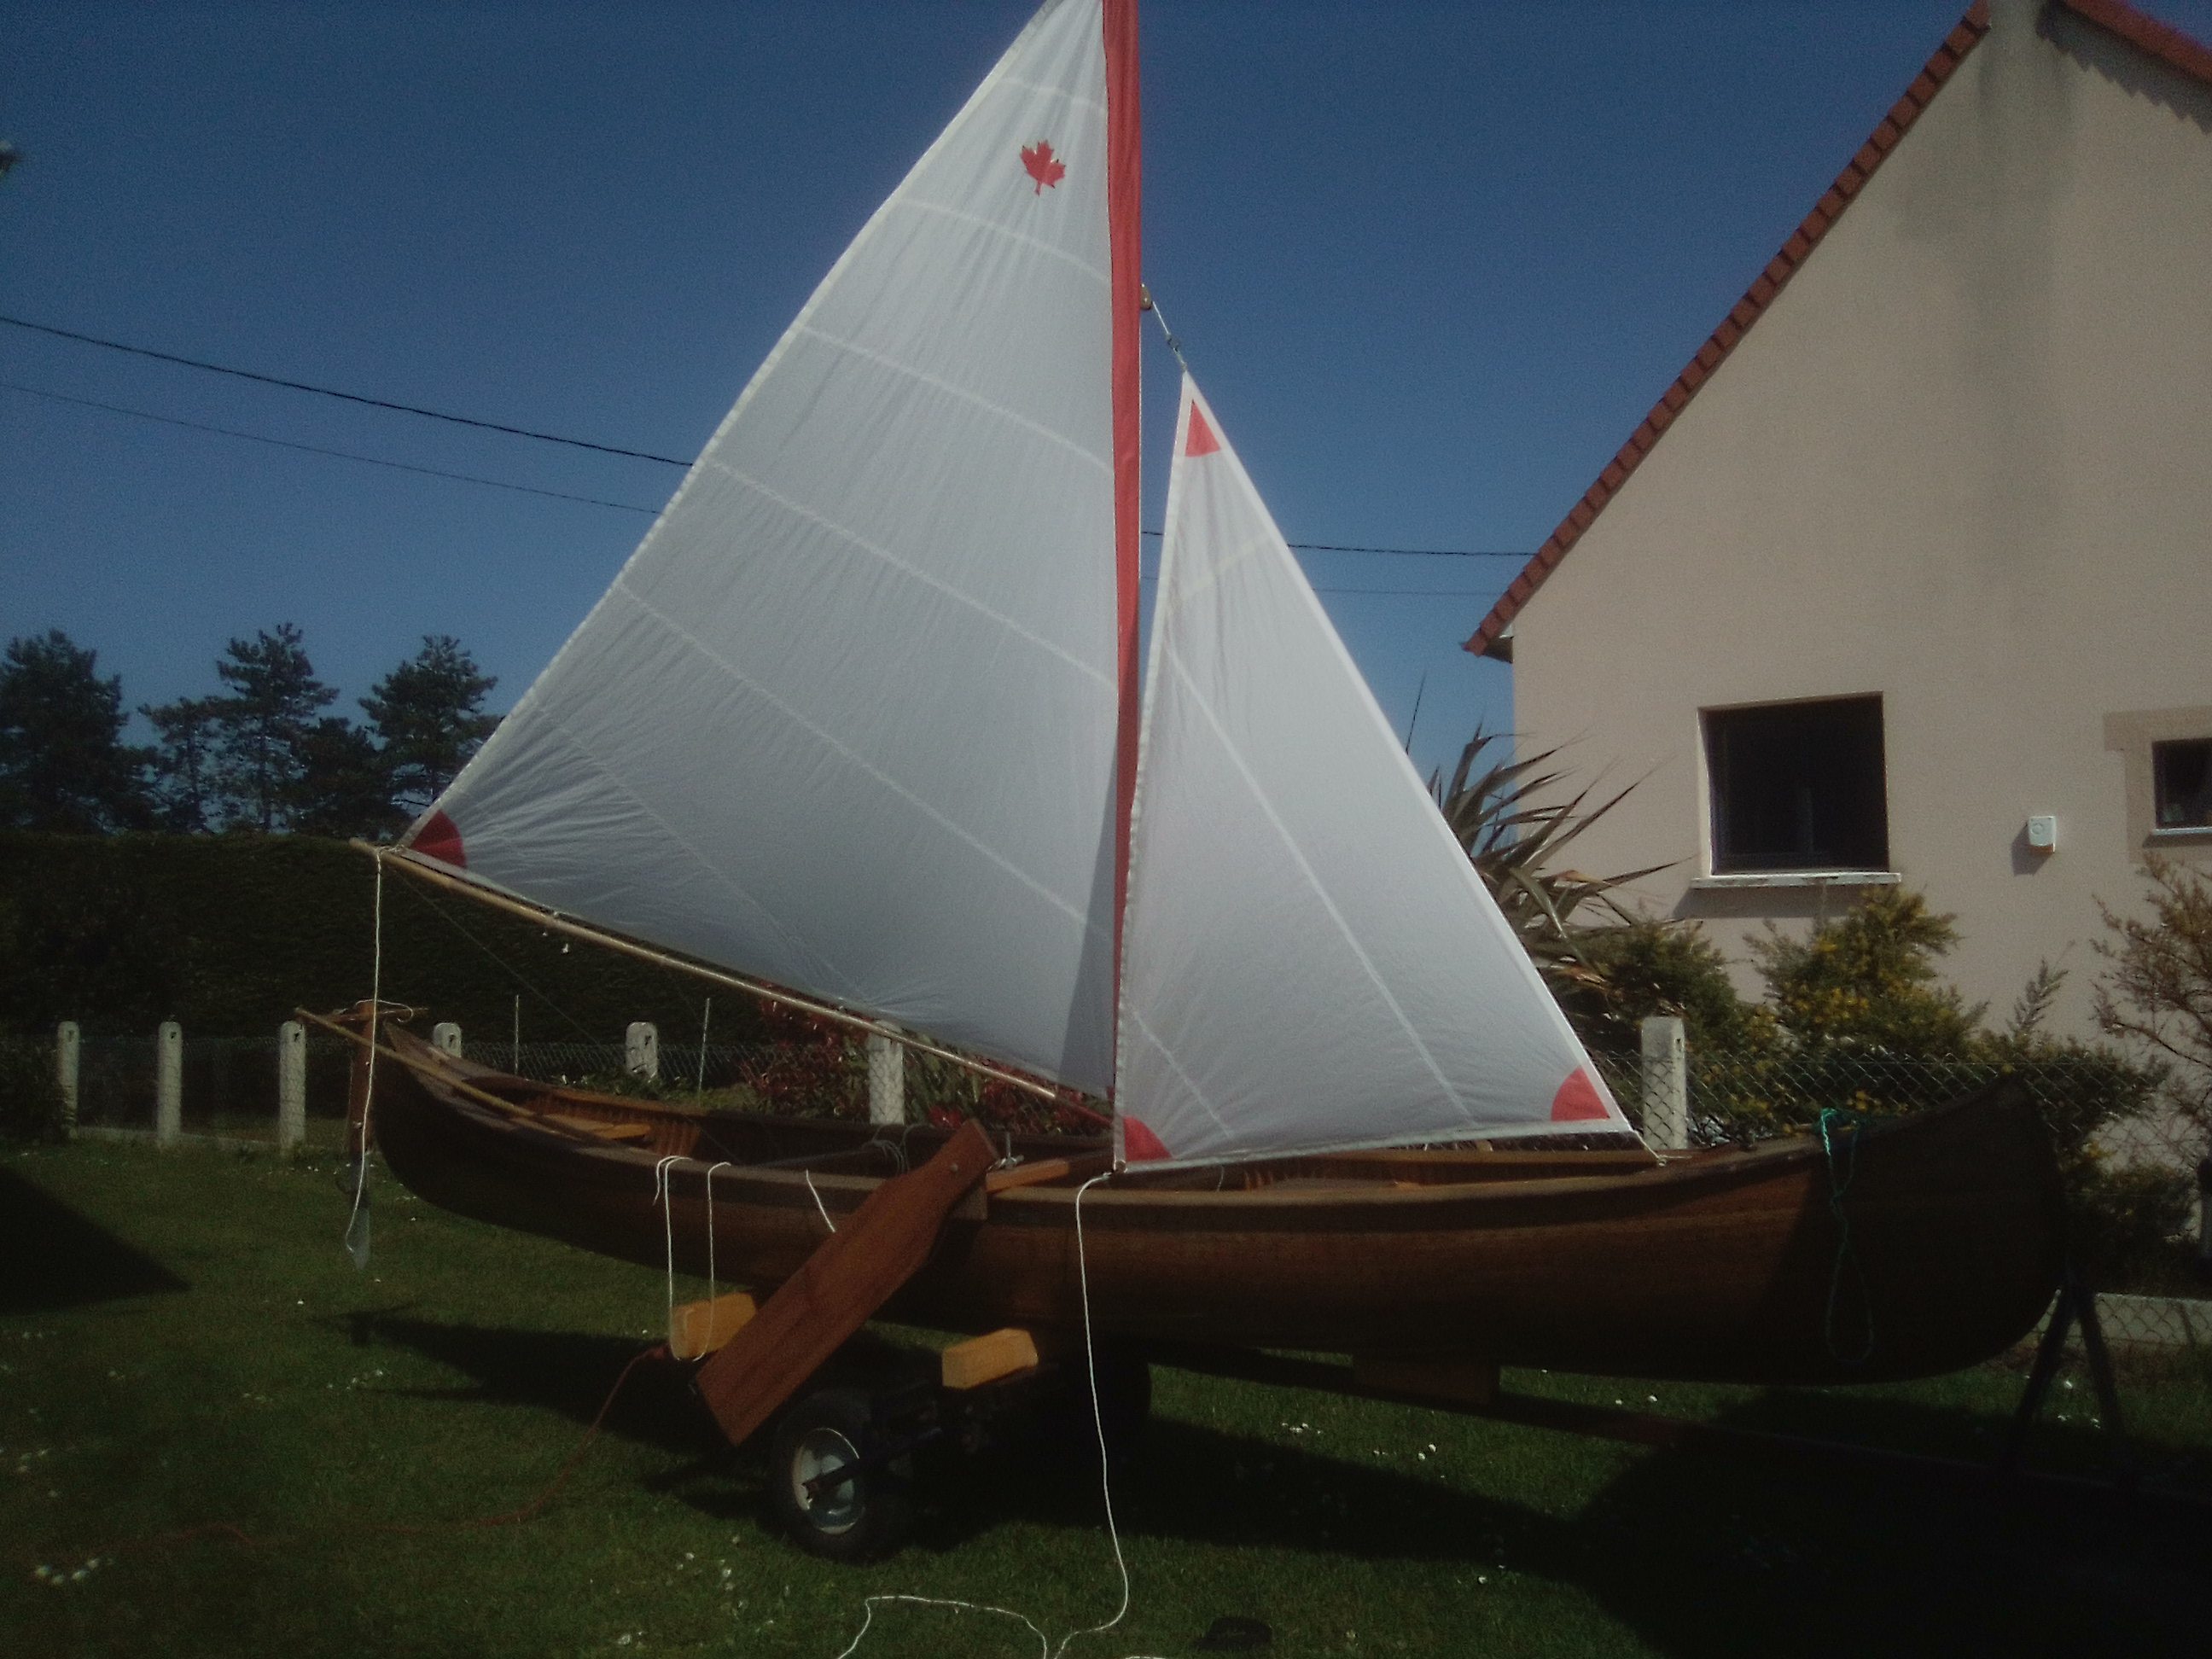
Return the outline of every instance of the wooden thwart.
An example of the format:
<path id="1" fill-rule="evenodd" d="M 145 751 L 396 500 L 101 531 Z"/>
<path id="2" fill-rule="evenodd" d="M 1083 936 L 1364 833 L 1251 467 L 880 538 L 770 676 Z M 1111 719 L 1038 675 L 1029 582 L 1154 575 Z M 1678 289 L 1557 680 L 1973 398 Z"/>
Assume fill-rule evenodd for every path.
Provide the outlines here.
<path id="1" fill-rule="evenodd" d="M 956 1206 L 982 1181 L 994 1155 L 981 1129 L 971 1120 L 927 1161 L 907 1174 L 884 1182 L 763 1304 L 753 1319 L 704 1364 L 697 1376 L 698 1392 L 732 1444 L 743 1442 L 921 1268 Z"/>
<path id="2" fill-rule="evenodd" d="M 678 1304 L 670 1312 L 669 1346 L 672 1356 L 680 1360 L 696 1359 L 722 1347 L 757 1316 L 758 1307 L 753 1296 L 744 1292 L 732 1292 L 712 1299 Z"/>
<path id="3" fill-rule="evenodd" d="M 1110 1169 L 1113 1156 L 1106 1152 L 1089 1156 L 1040 1159 L 988 1173 L 984 1182 L 987 1193 L 993 1194 L 1066 1178 L 1088 1178 Z"/>
<path id="4" fill-rule="evenodd" d="M 546 1121 L 599 1140 L 613 1142 L 650 1139 L 652 1127 L 641 1122 L 615 1122 L 570 1115 L 547 1113 L 542 1115 Z"/>

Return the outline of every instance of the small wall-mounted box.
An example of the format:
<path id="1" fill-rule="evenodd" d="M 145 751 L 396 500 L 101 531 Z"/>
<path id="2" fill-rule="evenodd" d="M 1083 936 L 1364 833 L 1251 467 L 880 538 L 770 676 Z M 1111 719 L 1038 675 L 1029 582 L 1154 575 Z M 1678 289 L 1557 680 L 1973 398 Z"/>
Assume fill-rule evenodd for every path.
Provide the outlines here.
<path id="1" fill-rule="evenodd" d="M 2055 815 L 2030 816 L 2026 822 L 2026 843 L 2030 849 L 2039 852 L 2051 852 L 2057 848 L 2057 829 Z"/>

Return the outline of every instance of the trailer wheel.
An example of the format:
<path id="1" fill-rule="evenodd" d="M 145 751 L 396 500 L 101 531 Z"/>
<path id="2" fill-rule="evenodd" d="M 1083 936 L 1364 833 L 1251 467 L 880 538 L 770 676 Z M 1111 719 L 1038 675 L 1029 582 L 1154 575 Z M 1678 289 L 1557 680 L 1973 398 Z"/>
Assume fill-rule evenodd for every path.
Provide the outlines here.
<path id="1" fill-rule="evenodd" d="M 826 1558 L 846 1562 L 867 1559 L 893 1548 L 905 1534 L 911 1513 L 907 1482 L 888 1467 L 860 1468 L 841 1482 L 823 1480 L 865 1462 L 872 1437 L 870 1401 L 863 1391 L 848 1388 L 829 1388 L 810 1394 L 788 1408 L 773 1438 L 769 1459 L 769 1502 L 777 1520 L 801 1547 Z"/>

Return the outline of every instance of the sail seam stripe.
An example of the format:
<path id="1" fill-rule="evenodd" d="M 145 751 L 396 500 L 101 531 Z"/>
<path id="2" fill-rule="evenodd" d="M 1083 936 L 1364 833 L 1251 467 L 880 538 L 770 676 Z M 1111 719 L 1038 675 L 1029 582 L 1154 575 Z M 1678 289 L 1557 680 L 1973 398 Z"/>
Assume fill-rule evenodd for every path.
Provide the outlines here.
<path id="1" fill-rule="evenodd" d="M 998 237 L 1066 264 L 1093 279 L 1103 288 L 1111 281 L 1109 276 L 1085 257 L 997 221 L 974 213 L 933 202 L 912 199 L 901 202 L 899 206 L 938 216 L 990 232 Z"/>
<path id="2" fill-rule="evenodd" d="M 1224 727 L 1171 643 L 1165 651 L 1166 659 L 1189 694 L 1192 702 L 1213 731 L 1235 768 L 1370 980 L 1445 1095 L 1470 1127 L 1478 1125 L 1478 1118 L 1447 1077 L 1353 933 Z"/>
<path id="3" fill-rule="evenodd" d="M 1057 431 L 971 390 L 851 340 L 836 336 L 808 324 L 794 325 L 794 332 L 954 397 L 1069 452 L 1110 477 L 1112 470 L 1109 458 L 1102 457 L 1071 436 Z"/>
<path id="4" fill-rule="evenodd" d="M 1083 908 L 1069 902 L 969 831 L 796 710 L 618 580 L 616 590 L 694 651 L 754 692 L 778 713 L 872 780 L 896 794 L 1079 924 L 1086 934 L 1097 931 L 1096 924 Z"/>
<path id="5" fill-rule="evenodd" d="M 1609 1087 L 1496 901 L 1440 811 L 1436 811 L 1408 753 L 1401 747 L 1314 589 L 1285 544 L 1285 558 L 1293 569 L 1303 606 L 1329 651 L 1354 684 L 1370 729 L 1379 732 L 1400 775 L 1421 799 L 1432 843 L 1446 850 L 1443 862 L 1474 902 L 1476 911 L 1527 988 L 1534 993 L 1534 1005 L 1577 1066 L 1584 1072 L 1612 1109 L 1610 1121 L 1626 1130 L 1629 1127 Z M 1277 541 L 1281 532 L 1238 460 L 1233 475 Z M 1469 1122 L 1486 1135 L 1493 1131 L 1468 1113 Z"/>
<path id="6" fill-rule="evenodd" d="M 1180 615 L 1190 603 L 1218 586 L 1237 567 L 1252 561 L 1267 550 L 1274 538 L 1264 531 L 1255 534 L 1195 582 L 1176 584 L 1176 591 L 1170 595 L 1163 595 L 1163 599 L 1172 599 L 1165 616 L 1170 617 Z M 1156 615 L 1155 626 L 1164 618 Z"/>
<path id="7" fill-rule="evenodd" d="M 709 463 L 717 471 L 851 545 L 960 604 L 1054 656 L 1102 686 L 1111 687 L 1111 678 L 1096 667 L 961 589 L 901 559 L 896 553 L 783 494 L 762 479 L 717 460 Z"/>
<path id="8" fill-rule="evenodd" d="M 1169 1047 L 1152 1029 L 1140 1012 L 1133 1006 L 1129 1008 L 1129 1017 L 1138 1031 L 1158 1054 L 1177 1079 L 1206 1110 L 1231 1147 L 1238 1146 L 1238 1136 L 1207 1096 L 1181 1066 Z"/>
<path id="9" fill-rule="evenodd" d="M 1018 88 L 1039 96 L 1055 97 L 1103 120 L 1106 112 L 1103 106 L 1067 87 L 1048 85 L 1010 74 L 1000 76 L 1000 85 Z"/>
<path id="10" fill-rule="evenodd" d="M 887 221 L 907 188 L 951 144 L 999 85 L 1012 78 L 1001 58 L 944 131 L 940 132 L 839 256 L 747 382 L 655 520 L 617 575 L 616 586 L 658 547 L 671 520 L 691 499 L 698 474 L 777 374 L 796 340 L 811 332 L 810 319 L 825 305 Z M 459 798 L 462 783 L 513 744 L 519 717 L 539 700 L 539 688 L 550 681 L 585 635 L 611 593 L 611 587 L 571 634 L 515 707 L 448 787 L 441 800 Z M 1007 55 L 1011 58 L 1041 27 L 1042 14 L 1027 23 Z"/>
<path id="11" fill-rule="evenodd" d="M 769 906 L 705 856 L 616 770 L 550 710 L 546 716 L 553 735 L 562 740 L 591 768 L 657 825 L 661 831 L 708 877 L 759 914 L 782 939 L 786 949 L 797 957 L 812 957 L 828 970 L 827 977 L 833 981 L 845 981 L 844 971 L 818 951 L 803 945 Z M 830 992 L 824 994 L 837 998 L 842 993 Z"/>

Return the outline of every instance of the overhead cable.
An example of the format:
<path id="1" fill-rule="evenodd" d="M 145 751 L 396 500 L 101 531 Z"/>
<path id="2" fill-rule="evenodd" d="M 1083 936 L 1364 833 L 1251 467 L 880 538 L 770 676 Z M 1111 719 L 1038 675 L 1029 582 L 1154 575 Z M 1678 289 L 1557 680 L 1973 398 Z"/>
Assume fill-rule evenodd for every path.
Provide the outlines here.
<path id="1" fill-rule="evenodd" d="M 257 443 L 408 472 L 648 515 L 657 513 L 656 508 L 534 487 L 295 441 L 28 386 L 0 379 L 0 388 L 41 398 Z"/>
<path id="2" fill-rule="evenodd" d="M 392 411 L 604 453 L 688 468 L 689 460 L 571 437 L 363 395 L 169 353 L 1 314 L 1 324 L 152 360 Z"/>
<path id="3" fill-rule="evenodd" d="M 692 465 L 690 460 L 385 399 L 228 366 L 1 314 L 0 324 L 151 360 L 382 410 L 602 453 L 682 467 Z M 395 462 L 156 415 L 148 412 L 2 382 L 27 393 L 251 441 L 458 480 L 650 514 L 659 509 L 538 489 Z M 1287 544 L 1300 551 L 1382 556 L 1527 560 L 1526 550 L 1427 548 L 1291 542 Z M 1158 539 L 1164 532 L 1146 528 L 1140 534 Z"/>

